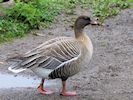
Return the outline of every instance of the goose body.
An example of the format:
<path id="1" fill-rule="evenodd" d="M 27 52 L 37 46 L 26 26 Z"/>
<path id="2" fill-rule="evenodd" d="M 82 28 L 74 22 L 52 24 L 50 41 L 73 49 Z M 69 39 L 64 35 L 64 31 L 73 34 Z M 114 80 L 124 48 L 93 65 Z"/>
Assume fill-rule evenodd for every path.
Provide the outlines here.
<path id="1" fill-rule="evenodd" d="M 14 71 L 12 72 L 18 73 L 24 70 L 29 69 L 30 69 L 39 76 L 46 79 L 51 78 L 60 78 L 63 76 L 68 77 L 72 76 L 80 71 L 81 68 L 85 68 L 86 64 L 87 66 L 92 55 L 93 49 L 93 47 L 91 41 L 87 35 L 84 36 L 84 37 L 77 39 L 69 37 L 61 37 L 50 40 L 34 49 L 24 54 L 20 60 L 16 65 L 12 65 L 14 66 L 11 70 L 11 67 L 9 67 L 9 70 Z M 67 68 L 68 67 L 70 68 Z"/>
<path id="2" fill-rule="evenodd" d="M 82 68 L 87 68 L 84 66 L 88 66 L 90 60 L 92 56 L 93 50 L 93 46 L 91 41 L 89 37 L 84 33 L 83 34 L 83 29 L 86 25 L 91 24 L 91 21 L 89 17 L 85 16 L 82 16 L 78 18 L 75 23 L 75 38 L 73 37 L 58 37 L 50 40 L 42 44 L 36 48 L 28 52 L 21 56 L 13 58 L 13 59 L 17 59 L 15 64 L 10 66 L 9 69 L 11 71 L 15 73 L 18 73 L 23 71 L 27 69 L 31 69 L 35 74 L 42 78 L 42 82 L 38 88 L 39 91 L 44 94 L 50 93 L 46 91 L 42 88 L 43 86 L 44 79 L 53 79 L 58 78 L 62 79 L 62 83 L 63 87 L 61 94 L 64 95 L 77 95 L 74 93 L 70 92 L 66 92 L 65 85 L 65 81 L 70 77 L 78 73 L 81 69 Z"/>
<path id="3" fill-rule="evenodd" d="M 67 78 L 74 75 L 79 72 L 81 68 L 85 68 L 86 64 L 87 66 L 92 55 L 93 49 L 91 41 L 89 40 L 90 39 L 86 40 L 90 42 L 86 43 L 90 45 L 83 46 L 82 43 L 84 41 L 79 41 L 75 39 L 67 37 L 61 37 L 54 40 L 57 40 L 55 41 L 51 41 L 53 40 L 47 41 L 51 43 L 49 45 L 45 44 L 41 46 L 40 45 L 40 50 L 37 52 L 41 52 L 42 48 L 43 49 L 44 56 L 43 55 L 43 54 L 40 54 L 41 57 L 39 58 L 44 57 L 46 57 L 45 61 L 43 61 L 41 62 L 42 59 L 38 60 L 34 66 L 30 65 L 31 66 L 31 70 L 39 76 L 46 79 L 47 78 L 52 78 L 52 79 L 56 78 L 60 78 L 64 76 Z M 35 50 L 32 51 L 26 54 L 29 54 L 30 56 L 31 53 L 37 51 Z M 92 48 L 91 50 L 86 48 Z M 37 57 L 36 59 L 38 59 Z M 27 65 L 28 67 L 28 64 Z M 39 67 L 36 67 L 37 66 Z"/>

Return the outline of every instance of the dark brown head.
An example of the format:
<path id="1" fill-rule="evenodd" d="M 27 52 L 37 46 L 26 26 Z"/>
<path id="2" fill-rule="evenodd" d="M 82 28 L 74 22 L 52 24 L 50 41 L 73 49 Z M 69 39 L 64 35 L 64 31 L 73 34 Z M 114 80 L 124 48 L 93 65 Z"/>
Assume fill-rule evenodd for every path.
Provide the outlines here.
<path id="1" fill-rule="evenodd" d="M 77 18 L 75 22 L 74 28 L 75 32 L 75 35 L 78 35 L 76 37 L 80 35 L 82 32 L 85 26 L 89 25 L 89 24 L 93 25 L 97 25 L 99 24 L 95 21 L 93 21 L 89 18 L 91 17 L 85 16 L 81 16 Z"/>
<path id="2" fill-rule="evenodd" d="M 91 20 L 90 17 L 86 16 L 81 16 L 77 18 L 75 22 L 75 27 L 78 28 L 83 28 L 88 25 L 90 24 L 93 25 L 97 25 L 98 23 L 94 21 Z"/>

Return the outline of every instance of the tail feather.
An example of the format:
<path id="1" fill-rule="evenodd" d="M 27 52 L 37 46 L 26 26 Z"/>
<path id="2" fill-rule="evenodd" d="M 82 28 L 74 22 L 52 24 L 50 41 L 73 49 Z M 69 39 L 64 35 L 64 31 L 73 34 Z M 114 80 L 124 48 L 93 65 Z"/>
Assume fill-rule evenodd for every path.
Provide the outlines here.
<path id="1" fill-rule="evenodd" d="M 14 69 L 11 67 L 9 67 L 8 70 L 14 73 L 18 73 L 23 71 L 27 69 L 19 68 L 21 69 Z"/>
<path id="2" fill-rule="evenodd" d="M 10 71 L 14 73 L 18 73 L 23 71 L 27 69 L 28 68 L 25 68 L 21 67 L 22 59 L 18 58 L 19 57 L 13 57 L 15 58 L 10 58 L 6 61 L 9 62 L 14 63 L 7 69 Z"/>

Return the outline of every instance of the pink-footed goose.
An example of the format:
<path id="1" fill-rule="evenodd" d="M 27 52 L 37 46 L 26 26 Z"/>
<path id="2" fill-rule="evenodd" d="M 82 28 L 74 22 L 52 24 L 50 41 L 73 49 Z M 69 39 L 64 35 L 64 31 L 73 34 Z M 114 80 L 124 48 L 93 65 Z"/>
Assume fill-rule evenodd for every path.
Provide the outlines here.
<path id="1" fill-rule="evenodd" d="M 15 73 L 18 73 L 23 71 L 27 69 L 31 69 L 35 74 L 42 78 L 41 84 L 38 87 L 38 91 L 43 94 L 50 94 L 53 92 L 51 91 L 45 90 L 44 86 L 43 88 L 44 80 L 47 79 L 53 79 L 60 78 L 62 81 L 62 89 L 60 94 L 64 96 L 72 96 L 76 95 L 76 92 L 68 92 L 66 89 L 66 80 L 70 77 L 78 73 L 83 66 L 84 69 L 84 66 L 88 65 L 90 60 L 92 56 L 93 50 L 93 46 L 91 41 L 89 37 L 83 31 L 84 27 L 90 24 L 94 25 L 98 24 L 96 22 L 92 21 L 89 17 L 85 16 L 81 16 L 79 17 L 78 17 L 74 24 L 75 38 L 73 37 L 60 37 L 52 39 L 42 44 L 36 48 L 28 52 L 23 55 L 17 57 L 11 58 L 17 61 L 16 62 L 16 63 L 12 65 L 8 68 L 9 70 Z"/>

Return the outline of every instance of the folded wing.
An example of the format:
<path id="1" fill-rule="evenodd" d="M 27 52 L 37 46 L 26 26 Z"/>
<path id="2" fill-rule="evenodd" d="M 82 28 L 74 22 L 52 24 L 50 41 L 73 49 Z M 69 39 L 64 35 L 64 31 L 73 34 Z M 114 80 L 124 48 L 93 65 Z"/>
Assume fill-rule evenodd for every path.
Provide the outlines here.
<path id="1" fill-rule="evenodd" d="M 10 70 L 16 73 L 20 72 L 29 68 L 31 68 L 31 69 L 36 67 L 40 67 L 48 69 L 55 69 L 61 67 L 65 64 L 69 62 L 69 63 L 75 59 L 77 59 L 77 58 L 80 54 L 80 49 L 81 51 L 80 47 L 81 47 L 79 42 L 72 38 L 64 37 L 59 38 L 53 39 L 45 43 L 30 51 L 23 55 L 24 56 L 19 57 L 15 57 L 16 61 L 13 65 L 9 67 L 9 71 Z"/>

